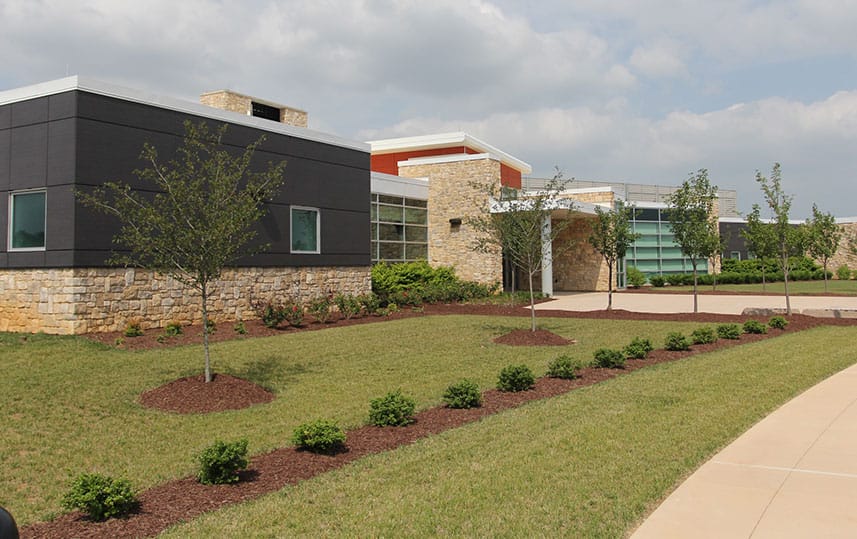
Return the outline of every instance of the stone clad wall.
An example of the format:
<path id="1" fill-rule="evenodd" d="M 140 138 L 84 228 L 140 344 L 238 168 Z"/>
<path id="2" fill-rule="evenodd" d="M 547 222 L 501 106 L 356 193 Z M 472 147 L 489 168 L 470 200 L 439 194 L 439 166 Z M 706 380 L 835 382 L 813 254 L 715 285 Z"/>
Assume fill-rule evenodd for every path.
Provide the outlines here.
<path id="1" fill-rule="evenodd" d="M 200 103 L 207 106 L 238 113 L 246 115 L 250 115 L 252 111 L 252 102 L 254 98 L 234 92 L 226 90 L 204 93 L 200 97 Z M 308 124 L 308 116 L 306 112 L 301 110 L 285 106 L 277 105 L 276 107 L 280 109 L 280 123 L 300 127 L 306 128 Z"/>
<path id="2" fill-rule="evenodd" d="M 499 252 L 491 254 L 481 253 L 474 250 L 475 232 L 467 222 L 471 218 L 481 215 L 487 210 L 488 198 L 486 192 L 489 186 L 500 186 L 501 162 L 490 158 L 474 160 L 466 160 L 444 163 L 400 166 L 398 175 L 411 178 L 429 178 L 428 215 L 428 238 L 429 263 L 435 266 L 453 266 L 459 278 L 489 284 L 502 282 L 502 258 Z M 462 218 L 462 224 L 454 226 L 448 221 L 455 218 Z"/>
<path id="3" fill-rule="evenodd" d="M 603 258 L 588 242 L 593 217 L 575 217 L 554 241 L 554 250 L 560 254 L 553 259 L 554 291 L 608 291 L 608 268 Z"/>
<path id="4" fill-rule="evenodd" d="M 131 318 L 139 320 L 143 328 L 162 327 L 174 320 L 185 324 L 202 322 L 199 293 L 166 276 L 144 270 L 107 268 L 71 268 L 65 269 L 0 270 L 0 331 L 43 332 L 55 334 L 76 334 L 122 330 Z M 236 268 L 227 270 L 215 286 L 209 303 L 211 317 L 216 322 L 257 318 L 251 304 L 254 300 L 293 299 L 305 302 L 314 297 L 334 293 L 362 294 L 371 291 L 370 267 L 300 267 L 296 268 Z"/>
<path id="5" fill-rule="evenodd" d="M 842 234 L 840 241 L 839 247 L 836 253 L 830 260 L 828 264 L 828 270 L 834 272 L 834 278 L 837 278 L 835 273 L 837 268 L 843 265 L 847 265 L 852 271 L 857 269 L 857 255 L 850 252 L 850 242 L 857 239 L 857 223 L 847 223 L 838 225 Z"/>

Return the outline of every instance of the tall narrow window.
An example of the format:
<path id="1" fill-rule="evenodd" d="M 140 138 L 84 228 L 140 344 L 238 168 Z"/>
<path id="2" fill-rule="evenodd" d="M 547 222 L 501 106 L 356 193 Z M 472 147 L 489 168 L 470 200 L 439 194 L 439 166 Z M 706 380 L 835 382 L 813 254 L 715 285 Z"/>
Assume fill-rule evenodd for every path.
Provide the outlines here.
<path id="1" fill-rule="evenodd" d="M 46 211 L 46 191 L 29 191 L 13 193 L 10 195 L 9 246 L 10 250 L 41 250 L 45 249 Z"/>
<path id="2" fill-rule="evenodd" d="M 320 215 L 318 209 L 301 207 L 291 207 L 291 252 L 296 253 L 310 253 L 315 254 L 320 253 Z"/>

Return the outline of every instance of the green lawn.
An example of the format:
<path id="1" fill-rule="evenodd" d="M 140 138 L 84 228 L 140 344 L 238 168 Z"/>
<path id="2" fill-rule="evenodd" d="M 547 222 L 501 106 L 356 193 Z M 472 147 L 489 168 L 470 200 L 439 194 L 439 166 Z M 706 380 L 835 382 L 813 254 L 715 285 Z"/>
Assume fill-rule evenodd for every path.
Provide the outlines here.
<path id="1" fill-rule="evenodd" d="M 215 370 L 242 376 L 273 389 L 279 396 L 274 402 L 240 411 L 184 416 L 143 409 L 135 400 L 142 391 L 183 376 L 202 372 L 202 347 L 196 346 L 133 353 L 97 345 L 83 339 L 34 335 L 0 334 L 0 407 L 4 419 L 0 447 L 0 504 L 11 511 L 21 526 L 59 513 L 59 500 L 71 478 L 86 470 L 127 477 L 140 488 L 194 473 L 192 455 L 215 440 L 248 437 L 254 454 L 287 444 L 295 425 L 320 417 L 336 418 L 346 429 L 365 423 L 369 400 L 399 387 L 416 398 L 419 409 L 439 404 L 444 387 L 466 376 L 475 379 L 484 389 L 494 385 L 499 369 L 511 363 L 527 363 L 540 376 L 550 359 L 565 351 L 588 360 L 597 347 L 621 347 L 635 335 L 647 336 L 659 345 L 670 330 L 689 331 L 698 325 L 648 322 L 542 319 L 541 326 L 579 342 L 569 347 L 514 348 L 493 344 L 490 339 L 515 328 L 527 328 L 528 318 L 436 316 L 214 344 L 211 349 Z"/>
<path id="2" fill-rule="evenodd" d="M 212 513 L 168 531 L 165 537 L 274 537 L 291 536 L 382 537 L 461 536 L 494 537 L 623 537 L 679 482 L 715 452 L 781 404 L 817 382 L 855 362 L 854 328 L 820 328 L 645 369 L 552 399 L 529 404 L 384 454 L 376 455 L 260 499 Z"/>
<path id="3" fill-rule="evenodd" d="M 824 293 L 824 281 L 789 281 L 789 295 L 816 295 Z M 828 293 L 847 295 L 857 295 L 857 280 L 829 280 L 828 285 Z M 722 291 L 749 293 L 763 293 L 762 283 L 756 284 L 718 284 L 715 290 Z M 692 294 L 693 286 L 667 286 L 665 287 L 648 287 L 644 290 L 655 292 L 674 292 L 679 291 Z M 766 283 L 764 293 L 784 294 L 784 282 Z M 702 292 L 710 291 L 714 288 L 710 285 L 699 285 L 698 290 Z"/>

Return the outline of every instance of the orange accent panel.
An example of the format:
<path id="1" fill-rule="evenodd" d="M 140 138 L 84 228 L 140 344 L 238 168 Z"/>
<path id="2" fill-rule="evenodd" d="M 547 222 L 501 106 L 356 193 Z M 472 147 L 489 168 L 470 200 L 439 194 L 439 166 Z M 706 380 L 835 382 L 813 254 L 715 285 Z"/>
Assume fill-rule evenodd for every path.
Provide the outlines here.
<path id="1" fill-rule="evenodd" d="M 438 156 L 443 155 L 466 154 L 476 154 L 478 152 L 468 147 L 462 146 L 431 149 L 428 150 L 410 151 L 376 155 L 374 153 L 371 157 L 371 170 L 377 172 L 395 175 L 398 175 L 398 162 L 407 160 L 412 158 Z"/>
<path id="2" fill-rule="evenodd" d="M 522 185 L 522 181 L 521 172 L 506 165 L 501 163 L 501 185 L 517 189 L 520 189 Z"/>

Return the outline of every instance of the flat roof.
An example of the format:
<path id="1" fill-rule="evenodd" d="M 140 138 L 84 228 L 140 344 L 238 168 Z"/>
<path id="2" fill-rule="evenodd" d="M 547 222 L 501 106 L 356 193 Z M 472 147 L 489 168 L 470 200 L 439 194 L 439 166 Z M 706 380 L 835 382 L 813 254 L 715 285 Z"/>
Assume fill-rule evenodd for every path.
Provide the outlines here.
<path id="1" fill-rule="evenodd" d="M 445 133 L 368 141 L 373 155 L 379 155 L 409 151 L 416 151 L 447 148 L 457 146 L 465 146 L 484 154 L 490 154 L 502 163 L 525 174 L 531 173 L 533 169 L 530 165 L 491 145 L 464 132 Z"/>
<path id="2" fill-rule="evenodd" d="M 369 144 L 306 128 L 298 127 L 238 113 L 215 108 L 193 102 L 125 87 L 82 76 L 71 76 L 64 78 L 0 92 L 0 105 L 4 105 L 76 90 L 194 115 L 225 122 L 242 125 L 269 132 L 286 135 L 322 143 L 367 152 L 371 151 Z"/>

